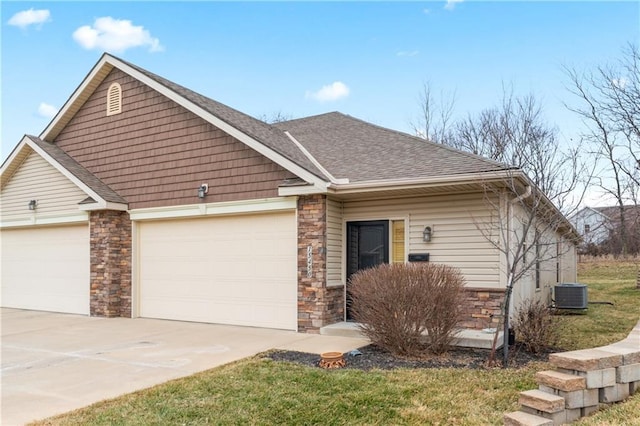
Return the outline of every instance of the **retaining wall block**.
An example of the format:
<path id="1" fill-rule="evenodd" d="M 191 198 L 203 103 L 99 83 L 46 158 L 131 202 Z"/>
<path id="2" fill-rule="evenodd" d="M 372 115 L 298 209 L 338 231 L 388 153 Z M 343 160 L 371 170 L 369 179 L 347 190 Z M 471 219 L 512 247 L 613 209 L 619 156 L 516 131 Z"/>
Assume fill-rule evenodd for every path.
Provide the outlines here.
<path id="1" fill-rule="evenodd" d="M 633 364 L 621 366 L 616 368 L 616 383 L 628 383 L 638 381 L 640 381 L 640 363 L 636 364 Z"/>
<path id="2" fill-rule="evenodd" d="M 587 389 L 595 389 L 604 387 L 613 386 L 616 382 L 616 368 L 607 368 L 607 369 L 588 371 L 578 371 L 562 369 L 559 369 L 559 371 L 569 374 L 573 374 L 577 375 L 586 379 L 586 385 Z"/>
<path id="3" fill-rule="evenodd" d="M 539 385 L 539 390 L 548 393 L 557 395 L 565 399 L 565 408 L 570 409 L 575 409 L 598 404 L 599 400 L 599 393 L 598 389 L 587 389 L 571 391 L 563 391 L 543 385 Z"/>
<path id="4" fill-rule="evenodd" d="M 614 386 L 604 387 L 599 390 L 599 401 L 602 403 L 612 403 L 621 401 L 629 397 L 629 391 L 630 386 L 627 384 L 615 384 Z"/>

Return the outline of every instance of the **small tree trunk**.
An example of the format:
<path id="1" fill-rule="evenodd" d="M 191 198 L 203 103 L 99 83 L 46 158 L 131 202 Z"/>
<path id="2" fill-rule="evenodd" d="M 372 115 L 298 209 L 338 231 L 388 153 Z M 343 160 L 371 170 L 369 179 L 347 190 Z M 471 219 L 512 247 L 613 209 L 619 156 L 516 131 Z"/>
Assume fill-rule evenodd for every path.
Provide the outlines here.
<path id="1" fill-rule="evenodd" d="M 508 278 L 508 283 L 505 292 L 505 297 L 503 311 L 503 368 L 508 368 L 509 351 L 508 338 L 509 328 L 509 317 L 511 297 L 513 288 L 513 277 L 510 272 Z"/>

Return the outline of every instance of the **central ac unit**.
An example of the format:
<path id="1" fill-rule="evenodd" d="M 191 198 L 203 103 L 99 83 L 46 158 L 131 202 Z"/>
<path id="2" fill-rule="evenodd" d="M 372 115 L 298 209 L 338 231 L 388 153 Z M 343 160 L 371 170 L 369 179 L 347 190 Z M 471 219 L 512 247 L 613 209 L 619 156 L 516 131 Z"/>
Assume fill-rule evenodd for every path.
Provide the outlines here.
<path id="1" fill-rule="evenodd" d="M 561 283 L 563 284 L 556 285 L 554 290 L 555 296 L 555 307 L 559 309 L 586 309 L 588 304 L 587 295 L 587 286 L 583 284 L 573 283 Z"/>

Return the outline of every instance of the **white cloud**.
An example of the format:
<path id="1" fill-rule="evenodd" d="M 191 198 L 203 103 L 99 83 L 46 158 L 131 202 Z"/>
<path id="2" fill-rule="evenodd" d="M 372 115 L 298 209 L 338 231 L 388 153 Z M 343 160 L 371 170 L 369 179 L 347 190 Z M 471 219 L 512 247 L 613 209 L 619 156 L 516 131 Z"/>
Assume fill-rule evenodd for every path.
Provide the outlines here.
<path id="1" fill-rule="evenodd" d="M 162 51 L 165 49 L 161 45 L 159 39 L 152 37 L 149 32 L 142 26 L 134 26 L 130 20 L 119 20 L 108 16 L 97 18 L 92 26 L 86 25 L 78 28 L 73 34 L 74 40 L 87 50 L 96 49 L 119 53 L 131 48 L 145 46 L 149 46 L 149 51 L 154 52 Z"/>
<path id="2" fill-rule="evenodd" d="M 308 98 L 323 102 L 330 101 L 334 101 L 348 96 L 351 90 L 343 82 L 337 81 L 331 84 L 323 86 L 322 88 L 315 92 L 307 91 L 304 98 Z"/>
<path id="3" fill-rule="evenodd" d="M 53 106 L 43 102 L 39 105 L 38 109 L 38 113 L 41 117 L 48 118 L 53 118 L 56 114 L 58 110 L 57 108 Z"/>
<path id="4" fill-rule="evenodd" d="M 424 14 L 428 14 L 430 13 L 430 9 L 426 8 L 424 8 L 423 11 Z"/>
<path id="5" fill-rule="evenodd" d="M 19 12 L 14 15 L 9 19 L 8 24 L 19 27 L 24 29 L 30 25 L 42 24 L 50 20 L 50 11 L 45 9 L 37 10 L 31 9 Z"/>
<path id="6" fill-rule="evenodd" d="M 613 84 L 615 88 L 619 89 L 624 90 L 628 82 L 629 81 L 625 78 L 617 78 L 612 80 L 612 84 Z"/>
<path id="7" fill-rule="evenodd" d="M 415 50 L 411 51 L 400 51 L 396 53 L 396 56 L 403 57 L 411 57 L 416 56 L 420 53 L 419 52 L 418 50 Z"/>
<path id="8" fill-rule="evenodd" d="M 457 3 L 461 3 L 465 0 L 446 0 L 446 4 L 445 4 L 444 8 L 448 10 L 454 10 L 455 7 Z"/>

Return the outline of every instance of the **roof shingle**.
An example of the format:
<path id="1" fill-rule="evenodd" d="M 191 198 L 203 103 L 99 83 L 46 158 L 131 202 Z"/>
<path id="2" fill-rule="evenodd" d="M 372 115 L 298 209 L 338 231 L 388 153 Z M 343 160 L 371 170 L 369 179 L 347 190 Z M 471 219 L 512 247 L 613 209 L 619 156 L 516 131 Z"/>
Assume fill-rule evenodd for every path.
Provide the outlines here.
<path id="1" fill-rule="evenodd" d="M 123 204 L 127 204 L 127 201 L 94 175 L 78 163 L 61 149 L 53 144 L 31 135 L 25 135 L 33 142 L 78 179 L 98 194 L 103 199 L 108 202 Z"/>
<path id="2" fill-rule="evenodd" d="M 434 177 L 507 170 L 512 168 L 501 163 L 403 133 L 382 127 L 336 112 L 278 123 L 274 126 L 291 133 L 335 178 L 347 178 L 351 182 L 362 182 L 378 180 L 396 180 Z"/>

